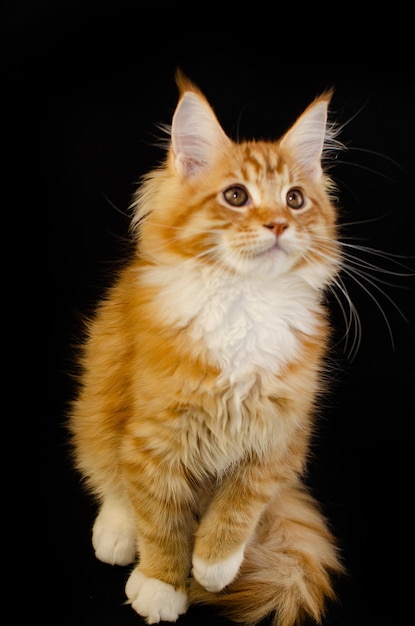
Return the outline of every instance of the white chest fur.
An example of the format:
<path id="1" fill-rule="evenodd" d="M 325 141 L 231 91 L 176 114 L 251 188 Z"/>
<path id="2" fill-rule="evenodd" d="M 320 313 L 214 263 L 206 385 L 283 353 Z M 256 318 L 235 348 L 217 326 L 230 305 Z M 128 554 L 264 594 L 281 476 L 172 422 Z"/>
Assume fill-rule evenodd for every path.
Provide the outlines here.
<path id="1" fill-rule="evenodd" d="M 297 330 L 308 334 L 313 332 L 316 322 L 315 314 L 318 307 L 319 293 L 298 277 L 287 275 L 269 280 L 265 277 L 235 277 L 210 268 L 189 267 L 181 268 L 152 268 L 148 270 L 146 280 L 161 283 L 158 299 L 158 303 L 164 319 L 175 327 L 189 326 L 192 338 L 208 352 L 210 357 L 221 369 L 223 378 L 234 384 L 249 379 L 249 374 L 254 370 L 262 369 L 270 373 L 277 373 L 284 364 L 296 357 L 298 347 Z"/>

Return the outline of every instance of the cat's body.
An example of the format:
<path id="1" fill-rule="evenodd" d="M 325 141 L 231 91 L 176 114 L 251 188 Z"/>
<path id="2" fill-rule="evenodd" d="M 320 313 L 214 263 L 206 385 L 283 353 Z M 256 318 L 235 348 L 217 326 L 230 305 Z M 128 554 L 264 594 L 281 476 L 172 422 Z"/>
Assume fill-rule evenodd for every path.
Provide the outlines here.
<path id="1" fill-rule="evenodd" d="M 341 262 L 336 233 L 336 213 L 330 198 L 331 183 L 320 167 L 323 151 L 332 141 L 326 122 L 330 93 L 318 97 L 279 142 L 233 142 L 225 135 L 203 95 L 185 77 L 178 75 L 181 97 L 173 119 L 170 150 L 164 165 L 147 176 L 135 199 L 133 223 L 138 253 L 124 268 L 87 327 L 80 392 L 72 410 L 70 423 L 77 466 L 101 506 L 93 531 L 93 543 L 98 559 L 122 565 L 137 561 L 125 588 L 132 607 L 150 623 L 177 620 L 191 602 L 206 602 L 223 607 L 234 620 L 251 625 L 273 612 L 277 626 L 290 626 L 309 614 L 319 622 L 327 599 L 335 597 L 329 575 L 342 571 L 333 538 L 317 506 L 302 484 L 314 422 L 315 408 L 324 389 L 324 369 L 330 334 L 327 314 L 322 304 L 324 291 L 340 269 Z"/>

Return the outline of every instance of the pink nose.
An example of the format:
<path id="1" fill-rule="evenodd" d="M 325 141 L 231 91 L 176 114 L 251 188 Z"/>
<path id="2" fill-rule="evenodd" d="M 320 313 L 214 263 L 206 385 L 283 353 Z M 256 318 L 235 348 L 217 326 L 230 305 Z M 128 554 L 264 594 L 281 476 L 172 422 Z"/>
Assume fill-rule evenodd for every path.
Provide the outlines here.
<path id="1" fill-rule="evenodd" d="M 276 237 L 277 237 L 281 236 L 284 231 L 288 228 L 288 223 L 284 221 L 285 222 L 272 222 L 263 226 L 273 231 Z"/>

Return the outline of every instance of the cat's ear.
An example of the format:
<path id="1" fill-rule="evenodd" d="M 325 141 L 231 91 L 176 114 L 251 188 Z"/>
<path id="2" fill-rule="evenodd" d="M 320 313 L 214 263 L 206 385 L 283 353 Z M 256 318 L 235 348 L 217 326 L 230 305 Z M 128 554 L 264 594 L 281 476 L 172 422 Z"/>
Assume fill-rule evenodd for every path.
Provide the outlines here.
<path id="1" fill-rule="evenodd" d="M 204 168 L 214 162 L 220 152 L 229 146 L 231 142 L 220 125 L 211 107 L 201 92 L 186 79 L 182 77 L 178 83 L 182 93 L 172 120 L 171 135 L 171 150 L 175 167 L 179 173 L 186 177 L 191 177 Z"/>
<path id="2" fill-rule="evenodd" d="M 322 172 L 321 162 L 325 141 L 328 136 L 327 126 L 328 108 L 332 93 L 331 91 L 327 91 L 313 102 L 307 108 L 283 137 L 280 142 L 281 147 L 286 150 L 308 175 L 311 179 L 316 181 L 320 179 Z"/>

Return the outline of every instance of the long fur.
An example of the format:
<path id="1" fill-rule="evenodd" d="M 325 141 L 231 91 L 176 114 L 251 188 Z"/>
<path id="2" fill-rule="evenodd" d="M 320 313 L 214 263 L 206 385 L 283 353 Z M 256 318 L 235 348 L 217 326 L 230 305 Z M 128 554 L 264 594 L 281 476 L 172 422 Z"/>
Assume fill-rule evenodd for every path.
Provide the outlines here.
<path id="1" fill-rule="evenodd" d="M 325 371 L 330 339 L 329 320 L 323 305 L 324 293 L 342 267 L 331 181 L 321 164 L 338 140 L 326 117 L 331 91 L 318 96 L 279 141 L 235 143 L 227 137 L 203 93 L 178 72 L 179 99 L 170 130 L 170 144 L 164 163 L 145 177 L 133 201 L 132 232 L 137 244 L 136 254 L 120 272 L 86 328 L 87 337 L 82 348 L 80 386 L 69 420 L 76 466 L 100 507 L 91 538 L 98 558 L 111 564 L 135 563 L 125 590 L 132 607 L 150 623 L 178 620 L 190 603 L 211 603 L 238 622 L 253 625 L 271 613 L 277 626 L 293 626 L 307 616 L 320 621 L 327 601 L 335 596 L 330 576 L 343 571 L 335 541 L 318 506 L 304 486 L 303 479 L 321 393 L 326 392 Z"/>

